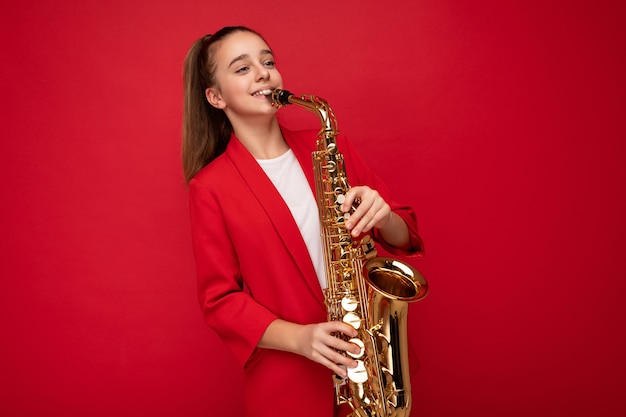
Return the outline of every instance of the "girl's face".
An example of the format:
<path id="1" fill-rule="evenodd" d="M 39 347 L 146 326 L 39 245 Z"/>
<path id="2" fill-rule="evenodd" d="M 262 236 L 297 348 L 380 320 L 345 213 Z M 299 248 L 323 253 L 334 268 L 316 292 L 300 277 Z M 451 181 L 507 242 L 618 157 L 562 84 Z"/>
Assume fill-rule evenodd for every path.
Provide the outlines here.
<path id="1" fill-rule="evenodd" d="M 255 33 L 242 31 L 233 33 L 220 41 L 215 45 L 214 55 L 215 59 L 215 75 L 216 85 L 207 88 L 205 94 L 210 104 L 217 108 L 223 109 L 231 121 L 235 118 L 257 115 L 274 115 L 277 110 L 271 104 L 266 95 L 276 88 L 282 88 L 282 77 L 276 68 L 273 55 L 267 44 Z"/>

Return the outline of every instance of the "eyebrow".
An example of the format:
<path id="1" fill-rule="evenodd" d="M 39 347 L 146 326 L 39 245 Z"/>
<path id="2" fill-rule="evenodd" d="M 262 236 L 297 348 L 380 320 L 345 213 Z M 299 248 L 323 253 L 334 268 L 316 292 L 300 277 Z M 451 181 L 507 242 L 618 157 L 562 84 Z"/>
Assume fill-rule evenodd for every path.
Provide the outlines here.
<path id="1" fill-rule="evenodd" d="M 234 64 L 237 62 L 250 57 L 248 54 L 243 54 L 236 57 L 229 63 L 228 68 L 229 68 Z M 260 51 L 260 55 L 273 55 L 272 51 L 270 50 L 265 49 Z"/>

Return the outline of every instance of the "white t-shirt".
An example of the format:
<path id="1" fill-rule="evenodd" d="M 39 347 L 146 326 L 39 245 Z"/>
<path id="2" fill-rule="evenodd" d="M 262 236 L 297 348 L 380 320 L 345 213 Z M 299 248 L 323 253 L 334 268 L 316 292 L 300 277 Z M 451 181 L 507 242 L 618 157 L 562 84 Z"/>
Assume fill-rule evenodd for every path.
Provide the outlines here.
<path id="1" fill-rule="evenodd" d="M 283 198 L 296 222 L 306 245 L 316 271 L 318 279 L 322 288 L 326 287 L 325 269 L 320 232 L 320 225 L 317 204 L 306 177 L 293 151 L 290 149 L 282 155 L 276 158 L 267 160 L 256 160 L 268 176 Z"/>

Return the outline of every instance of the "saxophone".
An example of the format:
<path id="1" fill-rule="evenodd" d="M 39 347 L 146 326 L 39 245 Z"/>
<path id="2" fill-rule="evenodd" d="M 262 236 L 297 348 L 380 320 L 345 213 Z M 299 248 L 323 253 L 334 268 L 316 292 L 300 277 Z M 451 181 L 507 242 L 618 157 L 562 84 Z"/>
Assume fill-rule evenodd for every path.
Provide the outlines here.
<path id="1" fill-rule="evenodd" d="M 323 291 L 329 321 L 341 320 L 357 329 L 357 336 L 348 340 L 362 348 L 359 354 L 347 353 L 355 359 L 359 366 L 348 369 L 348 378 L 333 375 L 336 404 L 350 404 L 352 417 L 408 417 L 411 409 L 411 391 L 408 365 L 407 324 L 408 303 L 422 299 L 428 291 L 428 285 L 421 273 L 409 265 L 388 257 L 377 257 L 375 246 L 369 235 L 358 241 L 353 240 L 344 223 L 357 206 L 344 214 L 340 208 L 350 187 L 345 171 L 343 156 L 337 149 L 335 138 L 338 134 L 334 113 L 326 101 L 316 96 L 296 96 L 288 91 L 276 89 L 268 97 L 277 108 L 290 104 L 297 104 L 317 114 L 322 124 L 317 141 L 317 150 L 312 153 L 326 273 L 327 288 Z M 343 333 L 334 335 L 348 341 Z"/>

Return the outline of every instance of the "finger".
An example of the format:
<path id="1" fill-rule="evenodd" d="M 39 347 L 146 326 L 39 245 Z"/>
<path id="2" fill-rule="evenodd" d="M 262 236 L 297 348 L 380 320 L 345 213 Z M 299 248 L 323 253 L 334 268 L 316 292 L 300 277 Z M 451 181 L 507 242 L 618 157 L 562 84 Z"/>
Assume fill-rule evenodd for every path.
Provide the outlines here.
<path id="1" fill-rule="evenodd" d="M 341 366 L 353 368 L 358 365 L 352 357 L 347 355 L 343 353 L 344 351 L 339 352 L 335 350 L 330 349 L 328 353 L 326 358 L 335 364 Z"/>
<path id="2" fill-rule="evenodd" d="M 344 201 L 341 206 L 341 210 L 344 212 L 349 212 L 355 199 L 355 196 L 358 191 L 358 187 L 353 187 L 348 190 L 344 197 L 345 197 Z"/>
<path id="3" fill-rule="evenodd" d="M 346 368 L 352 368 L 357 366 L 356 361 L 350 357 L 339 352 L 338 351 L 326 346 L 327 347 L 320 348 L 313 357 L 315 361 L 327 367 L 339 375 L 346 376 Z"/>
<path id="4" fill-rule="evenodd" d="M 349 337 L 356 337 L 357 333 L 356 329 L 350 325 L 344 322 L 340 321 L 332 321 L 324 323 L 328 328 L 328 334 L 335 332 L 339 332 Z"/>
<path id="5" fill-rule="evenodd" d="M 382 227 L 388 221 L 391 211 L 388 205 L 382 201 L 382 207 L 376 211 L 374 215 L 370 218 L 364 217 L 355 228 L 359 228 L 361 232 L 366 232 L 376 227 Z"/>
<path id="6" fill-rule="evenodd" d="M 383 227 L 387 223 L 390 218 L 391 212 L 390 206 L 379 196 L 368 213 L 361 220 L 354 228 L 353 230 L 361 233 L 369 231 L 375 227 Z"/>
<path id="7" fill-rule="evenodd" d="M 355 355 L 359 355 L 362 351 L 361 347 L 354 343 L 350 341 L 342 341 L 337 347 L 337 349 L 343 352 L 344 352 Z"/>
<path id="8" fill-rule="evenodd" d="M 346 341 L 341 338 L 333 336 L 329 336 L 325 339 L 321 341 L 323 344 L 335 350 L 342 351 L 348 351 L 356 353 L 355 349 L 357 346 L 353 343 Z M 353 335 L 348 337 L 354 337 Z"/>
<path id="9" fill-rule="evenodd" d="M 368 211 L 364 213 L 360 217 L 357 215 L 358 220 L 355 223 L 350 230 L 352 230 L 352 235 L 357 236 L 362 233 L 367 232 L 377 225 L 380 221 L 385 215 L 384 210 L 386 203 L 381 199 L 375 201 L 368 207 Z"/>
<path id="10" fill-rule="evenodd" d="M 327 356 L 334 356 L 330 352 L 328 355 L 324 355 L 322 352 L 318 352 L 318 354 L 313 356 L 313 360 L 318 363 L 326 367 L 331 370 L 335 373 L 339 375 L 345 376 L 346 372 L 338 362 L 331 359 Z M 332 353 L 337 354 L 337 351 Z M 340 358 L 335 357 L 336 360 Z"/>
<path id="11" fill-rule="evenodd" d="M 343 212 L 347 212 L 351 210 L 354 205 L 358 202 L 359 207 L 365 199 L 366 193 L 372 189 L 366 186 L 356 186 L 349 189 L 345 195 L 345 199 L 341 207 Z"/>
<path id="12" fill-rule="evenodd" d="M 344 378 L 348 377 L 347 376 L 347 371 L 346 367 L 333 362 L 329 360 L 325 360 L 324 362 L 320 362 L 321 364 L 325 366 L 333 372 L 338 375 L 342 376 Z"/>
<path id="13" fill-rule="evenodd" d="M 370 220 L 371 216 L 370 212 L 371 212 L 373 205 L 375 201 L 368 198 L 364 198 L 361 202 L 355 211 L 351 213 L 346 223 L 346 227 L 350 230 L 354 228 L 361 222 L 365 220 L 366 223 L 362 223 L 363 226 Z"/>
<path id="14" fill-rule="evenodd" d="M 358 354 L 361 352 L 361 348 L 356 344 L 349 341 L 345 341 L 344 339 L 329 335 L 330 337 L 325 343 L 326 345 L 331 347 L 336 350 L 344 352 L 349 352 L 354 354 Z M 358 332 L 351 326 L 341 322 L 332 322 L 336 323 L 341 332 L 348 337 L 353 338 L 358 337 Z"/>

